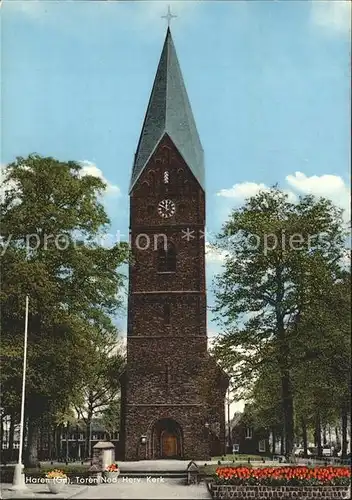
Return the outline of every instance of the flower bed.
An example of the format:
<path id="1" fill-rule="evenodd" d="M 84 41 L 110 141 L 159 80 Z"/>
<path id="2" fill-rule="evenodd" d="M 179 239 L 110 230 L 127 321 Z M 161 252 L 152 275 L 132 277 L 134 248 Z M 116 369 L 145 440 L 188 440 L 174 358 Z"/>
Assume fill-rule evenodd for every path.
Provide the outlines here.
<path id="1" fill-rule="evenodd" d="M 67 480 L 67 476 L 64 472 L 64 471 L 58 469 L 54 469 L 54 470 L 47 472 L 45 477 L 48 479 L 63 480 Z"/>
<path id="2" fill-rule="evenodd" d="M 349 498 L 351 475 L 350 469 L 341 467 L 320 467 L 310 468 L 305 466 L 299 467 L 271 467 L 255 468 L 238 466 L 240 467 L 219 467 L 216 471 L 210 489 L 214 499 L 251 498 L 266 499 L 270 498 L 285 499 L 296 498 L 302 500 L 325 498 L 330 500 Z"/>
<path id="3" fill-rule="evenodd" d="M 118 477 L 120 473 L 120 472 L 119 468 L 117 464 L 112 464 L 105 468 L 104 475 L 105 479 L 109 482 L 117 482 Z"/>
<path id="4" fill-rule="evenodd" d="M 46 474 L 46 479 L 49 490 L 51 493 L 56 494 L 60 493 L 63 488 L 64 488 L 68 481 L 67 475 L 61 470 L 57 469 L 54 469 Z"/>
<path id="5" fill-rule="evenodd" d="M 112 464 L 106 467 L 106 472 L 119 472 L 119 468 L 117 464 L 113 463 L 115 464 Z"/>

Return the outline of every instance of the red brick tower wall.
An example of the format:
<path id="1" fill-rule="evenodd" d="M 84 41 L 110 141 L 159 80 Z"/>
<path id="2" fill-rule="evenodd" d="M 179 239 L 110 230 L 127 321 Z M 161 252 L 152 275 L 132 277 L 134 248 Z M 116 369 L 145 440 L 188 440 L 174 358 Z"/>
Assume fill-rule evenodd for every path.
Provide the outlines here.
<path id="1" fill-rule="evenodd" d="M 207 459 L 210 452 L 210 441 L 205 424 L 214 412 L 214 408 L 209 414 L 209 400 L 205 399 L 202 381 L 208 372 L 209 356 L 207 352 L 206 318 L 205 259 L 205 197 L 204 192 L 170 139 L 165 136 L 135 184 L 130 196 L 130 228 L 131 246 L 134 262 L 130 265 L 129 286 L 127 347 L 127 367 L 123 380 L 121 436 L 124 442 L 124 458 L 129 461 L 144 458 L 157 458 L 150 442 L 142 447 L 139 439 L 145 434 L 150 441 L 150 433 L 154 423 L 161 418 L 171 418 L 181 426 L 183 438 L 182 458 Z M 160 273 L 157 268 L 158 246 L 164 242 L 163 237 L 158 235 L 165 235 L 168 242 L 172 242 L 176 250 L 176 273 Z M 224 418 L 223 389 L 214 387 L 213 403 L 224 435 Z M 158 203 L 166 198 L 175 202 L 176 210 L 175 215 L 165 220 L 158 213 Z M 169 304 L 170 310 L 169 320 L 165 320 L 164 304 Z M 169 183 L 164 183 L 164 171 L 169 171 Z M 185 230 L 189 230 L 190 237 L 186 238 Z"/>

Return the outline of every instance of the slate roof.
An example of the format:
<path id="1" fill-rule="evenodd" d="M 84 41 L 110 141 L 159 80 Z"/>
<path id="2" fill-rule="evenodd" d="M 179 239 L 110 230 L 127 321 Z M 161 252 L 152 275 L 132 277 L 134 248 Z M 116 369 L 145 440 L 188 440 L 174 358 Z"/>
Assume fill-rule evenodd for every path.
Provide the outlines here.
<path id="1" fill-rule="evenodd" d="M 93 418 L 91 428 L 92 426 L 92 432 L 105 432 L 106 429 L 105 429 L 101 420 L 97 418 Z M 69 430 L 71 432 L 75 432 L 77 426 L 79 430 L 86 430 L 86 425 L 83 420 L 80 420 L 76 422 L 71 424 L 70 423 Z"/>
<path id="2" fill-rule="evenodd" d="M 170 138 L 204 190 L 204 158 L 203 149 L 201 144 L 180 68 L 170 29 L 168 29 L 157 71 L 134 160 L 130 187 L 131 191 L 152 154 L 166 133 Z"/>

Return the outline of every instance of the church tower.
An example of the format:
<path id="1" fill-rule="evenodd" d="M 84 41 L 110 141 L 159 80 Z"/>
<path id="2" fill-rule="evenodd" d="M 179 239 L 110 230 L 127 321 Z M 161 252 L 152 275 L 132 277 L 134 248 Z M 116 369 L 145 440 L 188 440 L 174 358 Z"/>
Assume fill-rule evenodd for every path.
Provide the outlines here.
<path id="1" fill-rule="evenodd" d="M 224 399 L 229 380 L 207 352 L 205 258 L 205 181 L 203 151 L 184 83 L 170 30 L 168 29 L 135 156 L 130 185 L 130 229 L 132 260 L 129 272 L 127 353 L 127 367 L 122 376 L 121 437 L 124 460 L 166 458 L 207 459 L 212 454 L 224 454 L 225 417 Z"/>

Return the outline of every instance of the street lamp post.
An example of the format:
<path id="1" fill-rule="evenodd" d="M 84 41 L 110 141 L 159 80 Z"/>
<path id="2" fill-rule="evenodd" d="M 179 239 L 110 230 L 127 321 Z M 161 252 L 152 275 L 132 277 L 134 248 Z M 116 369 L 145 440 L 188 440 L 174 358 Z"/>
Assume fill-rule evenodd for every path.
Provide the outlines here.
<path id="1" fill-rule="evenodd" d="M 30 297 L 26 296 L 25 318 L 24 341 L 23 369 L 22 386 L 21 414 L 20 417 L 20 437 L 19 447 L 18 462 L 15 466 L 14 474 L 13 483 L 11 490 L 19 491 L 22 490 L 27 491 L 28 489 L 25 483 L 25 476 L 23 471 L 24 467 L 22 461 L 23 448 L 24 428 L 24 419 L 25 397 L 26 368 L 27 354 L 28 319 L 29 299 Z"/>

